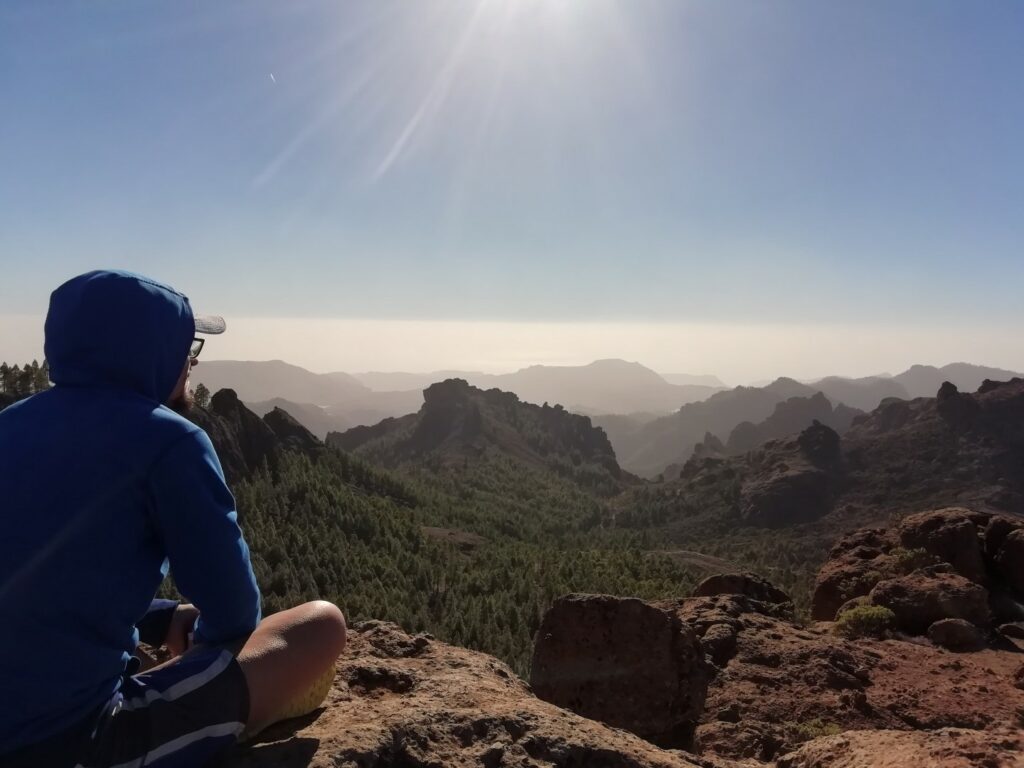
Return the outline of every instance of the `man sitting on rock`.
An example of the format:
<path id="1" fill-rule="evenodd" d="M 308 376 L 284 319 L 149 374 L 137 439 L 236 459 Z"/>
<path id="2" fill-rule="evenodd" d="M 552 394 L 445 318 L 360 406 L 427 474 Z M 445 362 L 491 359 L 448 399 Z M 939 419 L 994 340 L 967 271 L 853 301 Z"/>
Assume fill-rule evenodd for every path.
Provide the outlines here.
<path id="1" fill-rule="evenodd" d="M 260 595 L 219 460 L 205 432 L 170 408 L 186 400 L 188 377 L 202 343 L 194 334 L 223 332 L 221 318 L 195 318 L 187 297 L 166 286 L 125 272 L 99 271 L 75 277 L 52 293 L 45 329 L 45 353 L 54 387 L 0 412 L 0 611 L 0 766 L 101 768 L 107 766 L 199 766 L 241 735 L 318 707 L 333 679 L 333 664 L 345 645 L 346 627 L 339 609 L 328 602 L 311 602 L 261 620 Z M 140 671 L 136 650 L 139 640 L 166 648 L 175 658 L 148 671 Z M 169 567 L 188 604 L 152 600 Z"/>

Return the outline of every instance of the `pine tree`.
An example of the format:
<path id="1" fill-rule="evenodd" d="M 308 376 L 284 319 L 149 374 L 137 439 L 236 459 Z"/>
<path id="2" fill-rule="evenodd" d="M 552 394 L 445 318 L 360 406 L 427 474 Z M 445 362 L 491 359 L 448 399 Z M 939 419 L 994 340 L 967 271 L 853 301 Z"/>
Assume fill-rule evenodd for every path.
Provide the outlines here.
<path id="1" fill-rule="evenodd" d="M 209 406 L 210 398 L 210 391 L 201 381 L 197 386 L 194 392 L 194 404 L 205 409 Z"/>

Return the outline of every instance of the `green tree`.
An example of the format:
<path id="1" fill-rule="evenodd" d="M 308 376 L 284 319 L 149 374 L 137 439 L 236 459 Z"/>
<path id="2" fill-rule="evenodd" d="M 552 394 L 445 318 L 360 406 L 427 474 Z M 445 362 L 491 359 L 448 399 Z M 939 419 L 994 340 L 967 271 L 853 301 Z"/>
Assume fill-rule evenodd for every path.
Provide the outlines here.
<path id="1" fill-rule="evenodd" d="M 211 395 L 209 389 L 204 384 L 200 382 L 195 389 L 194 394 L 194 403 L 198 406 L 206 409 L 209 405 Z"/>

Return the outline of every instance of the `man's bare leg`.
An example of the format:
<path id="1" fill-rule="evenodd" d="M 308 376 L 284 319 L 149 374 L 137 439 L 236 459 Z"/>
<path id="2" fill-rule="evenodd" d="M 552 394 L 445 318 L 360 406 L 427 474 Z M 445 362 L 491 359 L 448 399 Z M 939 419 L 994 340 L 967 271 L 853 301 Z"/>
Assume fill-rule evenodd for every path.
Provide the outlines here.
<path id="1" fill-rule="evenodd" d="M 250 712 L 246 732 L 254 734 L 279 720 L 283 711 L 293 700 L 307 692 L 334 664 L 346 645 L 346 626 L 341 610 L 327 601 L 314 601 L 271 615 L 264 619 L 248 638 L 236 657 L 247 680 L 250 698 Z"/>

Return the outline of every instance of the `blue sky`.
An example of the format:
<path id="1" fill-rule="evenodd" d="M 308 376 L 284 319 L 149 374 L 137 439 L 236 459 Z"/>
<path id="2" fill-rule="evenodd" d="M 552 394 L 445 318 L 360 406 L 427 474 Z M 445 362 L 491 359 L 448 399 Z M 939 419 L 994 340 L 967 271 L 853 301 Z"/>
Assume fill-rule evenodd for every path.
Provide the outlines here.
<path id="1" fill-rule="evenodd" d="M 203 306 L 239 316 L 541 322 L 864 324 L 871 327 L 1020 323 L 1024 281 L 1024 4 L 1013 2 L 687 2 L 683 0 L 533 0 L 310 2 L 15 2 L 0 5 L 0 313 L 40 314 L 50 290 L 66 277 L 97 266 L 123 266 L 172 282 Z"/>

